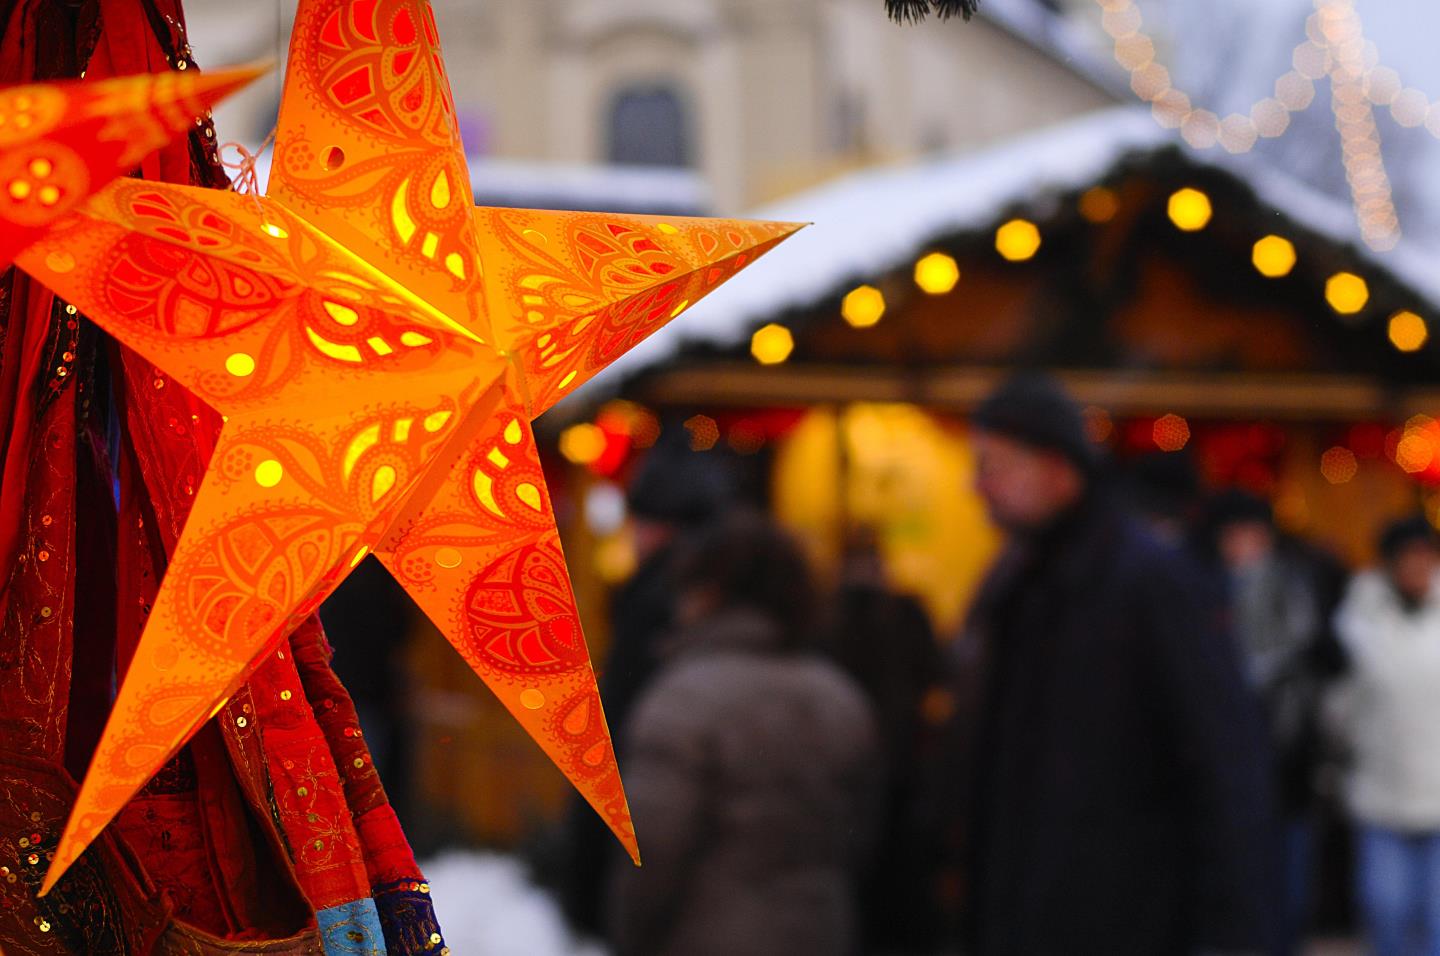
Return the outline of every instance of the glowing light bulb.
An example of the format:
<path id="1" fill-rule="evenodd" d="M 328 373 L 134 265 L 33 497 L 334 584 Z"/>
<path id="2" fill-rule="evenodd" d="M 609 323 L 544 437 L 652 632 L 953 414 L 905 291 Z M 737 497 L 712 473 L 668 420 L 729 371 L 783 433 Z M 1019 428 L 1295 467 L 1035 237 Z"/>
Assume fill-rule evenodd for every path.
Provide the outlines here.
<path id="1" fill-rule="evenodd" d="M 1391 343 L 1397 350 L 1408 353 L 1417 351 L 1424 346 L 1428 339 L 1428 327 L 1424 319 L 1412 311 L 1399 311 L 1390 318 L 1388 326 L 1388 336 Z"/>
<path id="2" fill-rule="evenodd" d="M 1038 228 L 1034 223 L 1021 219 L 1015 219 L 1004 224 L 996 231 L 995 244 L 997 251 L 1006 259 L 1013 262 L 1026 261 L 1033 257 L 1038 251 L 1043 241 Z"/>
<path id="3" fill-rule="evenodd" d="M 1277 278 L 1287 276 L 1293 269 L 1297 260 L 1296 248 L 1288 239 L 1275 235 L 1267 235 L 1256 242 L 1252 249 L 1252 261 L 1257 271 L 1267 278 Z"/>
<path id="4" fill-rule="evenodd" d="M 1092 223 L 1099 224 L 1111 221 L 1119 211 L 1119 200 L 1114 190 L 1100 185 L 1086 191 L 1079 199 L 1079 211 L 1086 220 Z"/>
<path id="5" fill-rule="evenodd" d="M 932 295 L 944 295 L 953 290 L 960 280 L 960 271 L 954 258 L 944 253 L 936 252 L 923 257 L 916 263 L 914 277 L 916 284 L 925 292 Z"/>
<path id="6" fill-rule="evenodd" d="M 561 454 L 569 461 L 578 465 L 589 465 L 599 460 L 603 455 L 607 446 L 607 440 L 604 431 L 592 423 L 580 423 L 567 428 L 562 432 L 559 443 Z"/>
<path id="7" fill-rule="evenodd" d="M 841 310 L 843 318 L 853 327 L 864 328 L 873 326 L 879 322 L 886 310 L 886 302 L 880 290 L 872 286 L 863 285 L 850 292 L 843 300 Z"/>
<path id="8" fill-rule="evenodd" d="M 752 337 L 751 352 L 754 358 L 762 365 L 778 365 L 787 361 L 794 349 L 794 340 L 791 331 L 786 327 L 772 323 L 756 331 Z"/>
<path id="9" fill-rule="evenodd" d="M 1194 232 L 1204 229 L 1213 218 L 1213 209 L 1210 198 L 1200 190 L 1190 187 L 1185 187 L 1173 193 L 1168 200 L 1167 212 L 1170 219 L 1177 228 L 1186 232 Z"/>
<path id="10" fill-rule="evenodd" d="M 1361 311 L 1369 301 L 1368 283 L 1361 277 L 1347 271 L 1334 274 L 1327 281 L 1325 291 L 1326 299 L 1333 310 L 1342 315 L 1352 315 Z"/>

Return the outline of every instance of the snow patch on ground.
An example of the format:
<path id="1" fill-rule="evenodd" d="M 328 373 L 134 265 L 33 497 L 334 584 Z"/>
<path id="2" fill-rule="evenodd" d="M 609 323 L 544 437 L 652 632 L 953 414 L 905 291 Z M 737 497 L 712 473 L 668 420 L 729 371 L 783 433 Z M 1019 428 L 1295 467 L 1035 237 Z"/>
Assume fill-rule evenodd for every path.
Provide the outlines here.
<path id="1" fill-rule="evenodd" d="M 431 894 L 447 944 L 454 956 L 605 956 L 604 948 L 575 940 L 553 898 L 530 881 L 524 866 L 514 858 L 493 853 L 450 850 L 421 867 L 431 887 Z"/>

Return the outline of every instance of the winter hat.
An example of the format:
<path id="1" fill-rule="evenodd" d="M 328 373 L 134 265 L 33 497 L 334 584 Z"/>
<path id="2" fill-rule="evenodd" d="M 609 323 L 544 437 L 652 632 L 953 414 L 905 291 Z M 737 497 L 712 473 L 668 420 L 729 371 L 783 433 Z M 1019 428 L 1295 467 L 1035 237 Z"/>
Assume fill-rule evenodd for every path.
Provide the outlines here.
<path id="1" fill-rule="evenodd" d="M 1424 516 L 1415 516 L 1394 522 L 1386 527 L 1380 536 L 1379 545 L 1381 556 L 1387 561 L 1392 560 L 1410 547 L 1419 544 L 1427 545 L 1433 548 L 1438 545 L 1435 529 Z"/>
<path id="2" fill-rule="evenodd" d="M 1130 462 L 1124 477 L 1124 486 L 1132 503 L 1144 514 L 1172 518 L 1183 518 L 1191 511 L 1200 494 L 1200 479 L 1193 459 L 1186 449 L 1178 452 L 1153 452 L 1139 456 Z"/>
<path id="3" fill-rule="evenodd" d="M 667 429 L 662 438 L 642 462 L 628 489 L 627 499 L 631 513 L 638 517 L 662 523 L 693 527 L 706 523 L 730 506 L 736 496 L 735 480 L 723 456 L 715 452 L 698 453 L 690 449 L 687 443 L 669 439 L 670 434 L 684 435 L 683 429 Z"/>
<path id="4" fill-rule="evenodd" d="M 1243 489 L 1231 487 L 1215 495 L 1206 507 L 1207 524 L 1216 531 L 1228 525 L 1256 523 L 1270 525 L 1274 524 L 1274 511 L 1272 505 L 1262 497 Z"/>
<path id="5" fill-rule="evenodd" d="M 1007 437 L 1036 448 L 1058 452 L 1087 474 L 1094 473 L 1099 463 L 1099 455 L 1090 437 L 1081 409 L 1053 378 L 1039 373 L 1020 373 L 1010 378 L 983 401 L 972 416 L 972 423 L 982 430 Z"/>

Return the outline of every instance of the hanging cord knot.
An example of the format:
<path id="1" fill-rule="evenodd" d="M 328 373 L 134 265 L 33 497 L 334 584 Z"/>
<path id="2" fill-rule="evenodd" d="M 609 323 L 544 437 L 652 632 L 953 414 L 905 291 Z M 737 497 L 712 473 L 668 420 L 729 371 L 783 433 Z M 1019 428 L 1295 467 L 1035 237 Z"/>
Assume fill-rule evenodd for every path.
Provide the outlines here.
<path id="1" fill-rule="evenodd" d="M 968 21 L 976 11 L 980 0 L 886 0 L 886 7 L 889 14 L 896 22 L 922 22 L 931 11 L 943 20 L 959 15 Z"/>
<path id="2" fill-rule="evenodd" d="M 225 142 L 218 147 L 221 164 L 226 170 L 234 170 L 231 185 L 232 190 L 239 194 L 251 196 L 258 210 L 264 213 L 259 200 L 261 193 L 256 167 L 261 155 L 272 146 L 277 133 L 273 129 L 255 152 L 251 152 L 247 147 L 238 142 Z M 234 162 L 226 158 L 226 150 L 233 150 L 238 157 Z"/>

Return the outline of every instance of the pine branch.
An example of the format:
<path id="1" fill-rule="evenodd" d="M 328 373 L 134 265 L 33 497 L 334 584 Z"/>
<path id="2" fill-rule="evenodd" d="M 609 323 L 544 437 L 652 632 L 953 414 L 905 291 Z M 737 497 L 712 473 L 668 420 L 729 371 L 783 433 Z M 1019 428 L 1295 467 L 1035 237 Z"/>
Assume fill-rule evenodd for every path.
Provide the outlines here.
<path id="1" fill-rule="evenodd" d="M 979 0 L 886 0 L 886 7 L 891 18 L 900 23 L 923 21 L 932 11 L 942 20 L 958 15 L 968 20 L 976 10 Z"/>

